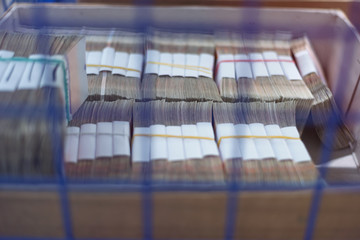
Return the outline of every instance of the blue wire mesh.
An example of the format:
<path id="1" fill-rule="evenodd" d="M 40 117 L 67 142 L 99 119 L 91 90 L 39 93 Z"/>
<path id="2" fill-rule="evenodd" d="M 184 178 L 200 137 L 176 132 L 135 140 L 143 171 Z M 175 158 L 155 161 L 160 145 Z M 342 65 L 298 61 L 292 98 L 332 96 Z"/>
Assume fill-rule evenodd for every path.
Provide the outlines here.
<path id="1" fill-rule="evenodd" d="M 235 181 L 231 181 L 225 186 L 214 187 L 194 186 L 183 186 L 175 184 L 164 185 L 160 187 L 154 186 L 151 177 L 144 179 L 141 186 L 134 190 L 129 190 L 141 192 L 142 196 L 142 211 L 143 239 L 153 239 L 153 192 L 169 191 L 173 192 L 182 191 L 227 191 L 227 197 L 224 235 L 224 239 L 229 240 L 234 239 L 237 217 L 239 206 L 239 198 L 242 191 L 294 191 L 302 189 L 312 189 L 313 191 L 306 227 L 304 235 L 304 239 L 309 240 L 313 239 L 320 206 L 325 186 L 322 180 L 326 178 L 327 168 L 319 168 L 320 172 L 317 183 L 313 186 L 302 187 L 280 186 L 263 186 L 245 187 L 241 186 Z M 86 180 L 86 182 L 81 180 L 72 180 L 66 179 L 63 166 L 63 153 L 59 147 L 53 156 L 56 175 L 56 178 L 18 178 L 0 177 L 0 182 L 6 184 L 15 185 L 19 183 L 23 185 L 44 184 L 50 184 L 56 186 L 61 205 L 62 219 L 65 236 L 64 238 L 52 238 L 46 237 L 42 238 L 28 237 L 12 237 L 0 236 L 0 240 L 5 239 L 11 239 L 15 240 L 20 239 L 34 240 L 53 239 L 65 239 L 70 240 L 75 239 L 73 231 L 72 215 L 71 214 L 69 196 L 69 184 L 81 185 L 102 183 L 99 179 Z M 145 32 L 150 25 L 151 27 L 151 22 L 145 24 L 143 19 L 152 19 L 151 10 L 146 8 L 138 8 L 135 12 L 137 20 L 134 27 L 138 31 Z M 238 30 L 246 32 L 256 32 L 262 29 L 259 17 L 260 12 L 254 15 L 252 11 L 251 15 L 241 17 L 251 19 L 252 24 L 245 24 L 238 26 Z M 326 137 L 326 145 L 331 145 L 335 135 L 335 127 L 338 123 L 338 119 L 334 114 L 328 118 Z M 41 29 L 42 26 L 46 26 L 46 14 L 43 14 L 46 8 L 37 8 L 33 14 L 35 27 Z M 349 71 L 342 71 L 340 76 L 338 76 L 338 83 L 337 90 L 334 94 L 338 101 L 345 93 L 345 85 L 341 79 L 349 79 Z M 346 69 L 350 64 L 350 56 L 354 54 L 352 50 L 353 44 L 348 44 L 343 53 L 343 60 L 340 69 Z M 323 147 L 320 162 L 321 165 L 327 162 L 331 155 L 331 150 Z M 51 119 L 60 114 L 56 107 L 50 105 L 47 118 Z M 124 182 L 120 180 L 107 180 L 106 183 L 111 184 L 120 184 L 120 187 L 114 191 L 126 192 L 127 189 L 121 187 Z M 52 136 L 52 142 L 56 145 L 62 145 L 58 132 L 54 130 Z M 261 1 L 245 1 L 244 6 L 261 7 Z M 151 5 L 154 3 L 150 0 L 138 0 L 133 3 L 140 5 Z M 42 1 L 21 1 L 24 2 L 73 2 L 71 1 L 55 1 L 46 0 Z M 350 42 L 351 37 L 349 32 L 342 37 L 344 41 Z M 359 112 L 350 117 L 354 121 L 358 122 L 360 117 Z M 6 1 L 2 0 L 4 9 L 8 8 Z M 329 37 L 320 32 L 317 37 Z M 38 14 L 42 14 L 42 17 L 35 18 Z M 0 112 L 3 112 L 3 107 L 0 105 Z M 352 14 L 357 14 L 354 8 Z M 43 29 L 39 33 L 46 33 Z M 15 108 L 13 114 L 17 114 Z M 196 24 L 193 28 L 197 28 Z"/>

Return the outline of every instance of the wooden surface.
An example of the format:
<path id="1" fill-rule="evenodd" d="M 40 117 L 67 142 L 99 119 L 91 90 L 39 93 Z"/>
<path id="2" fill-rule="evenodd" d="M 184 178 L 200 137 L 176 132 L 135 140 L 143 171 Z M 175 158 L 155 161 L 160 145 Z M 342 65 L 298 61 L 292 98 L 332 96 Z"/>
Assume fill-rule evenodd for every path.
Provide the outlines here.
<path id="1" fill-rule="evenodd" d="M 153 221 L 152 225 L 153 237 L 157 239 L 223 239 L 225 231 L 227 192 L 159 192 L 153 194 Z M 311 191 L 290 191 L 286 192 L 244 192 L 237 196 L 238 207 L 236 210 L 235 239 L 294 239 L 303 239 L 306 227 L 312 195 Z M 97 192 L 79 192 L 70 194 L 71 212 L 73 224 L 73 231 L 76 238 L 88 238 L 105 239 L 109 238 L 138 239 L 143 238 L 143 222 L 142 201 L 140 193 Z M 0 191 L 0 228 L 1 236 L 32 237 L 64 237 L 58 194 L 54 192 L 38 191 Z M 326 191 L 323 196 L 314 234 L 316 239 L 360 239 L 360 229 L 357 222 L 360 217 L 360 189 L 356 191 Z"/>
<path id="2" fill-rule="evenodd" d="M 26 237 L 48 237 L 59 238 L 64 237 L 61 216 L 61 212 L 59 199 L 57 193 L 51 192 L 27 192 L 9 191 L 3 192 L 0 192 L 0 236 L 3 237 L 11 236 Z"/>
<path id="3" fill-rule="evenodd" d="M 89 193 L 70 194 L 71 204 L 71 210 L 75 237 L 85 239 L 90 238 L 94 239 L 115 238 L 132 239 L 142 239 L 142 218 L 141 197 L 140 193 L 125 193 L 121 194 L 113 193 L 107 193 L 97 194 L 93 192 Z"/>

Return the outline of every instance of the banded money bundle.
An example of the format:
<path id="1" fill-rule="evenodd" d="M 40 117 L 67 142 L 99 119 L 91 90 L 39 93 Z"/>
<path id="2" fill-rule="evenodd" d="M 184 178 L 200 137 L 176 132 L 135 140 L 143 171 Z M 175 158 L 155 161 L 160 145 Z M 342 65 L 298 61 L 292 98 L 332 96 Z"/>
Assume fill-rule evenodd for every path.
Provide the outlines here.
<path id="1" fill-rule="evenodd" d="M 212 35 L 193 34 L 186 34 L 159 32 L 152 32 L 147 38 L 146 58 L 144 74 L 142 84 L 143 99 L 149 100 L 164 99 L 171 101 L 178 101 L 182 100 L 189 101 L 221 101 L 216 85 L 213 79 L 214 51 L 214 43 Z"/>
<path id="2" fill-rule="evenodd" d="M 86 70 L 89 82 L 89 100 L 98 100 L 103 99 L 107 101 L 112 101 L 118 99 L 141 99 L 140 85 L 143 62 L 143 49 L 144 45 L 142 35 L 126 33 L 115 35 L 116 32 L 108 36 L 86 36 Z"/>
<path id="3" fill-rule="evenodd" d="M 217 140 L 222 159 L 224 161 L 227 178 L 245 185 L 260 184 L 267 184 L 271 185 L 284 184 L 305 185 L 314 183 L 317 178 L 317 171 L 305 146 L 301 140 L 300 135 L 295 125 L 295 106 L 294 102 L 271 103 L 251 102 L 253 103 L 220 103 L 214 104 L 214 116 Z"/>
<path id="4" fill-rule="evenodd" d="M 1 175 L 22 176 L 49 176 L 60 170 L 56 167 L 61 163 L 61 155 L 63 144 L 64 123 L 66 119 L 70 119 L 72 114 L 84 100 L 88 94 L 77 86 L 87 86 L 85 79 L 80 77 L 75 80 L 69 77 L 69 71 L 76 73 L 81 76 L 81 69 L 74 69 L 66 59 L 66 55 L 74 51 L 81 51 L 79 46 L 80 38 L 75 36 L 45 35 L 2 32 L 0 36 L 0 123 L 1 127 L 0 134 L 0 171 Z"/>
<path id="5" fill-rule="evenodd" d="M 286 35 L 263 34 L 251 36 L 247 35 L 243 36 L 236 33 L 228 33 L 218 33 L 216 44 L 217 57 L 216 72 L 216 80 L 223 100 L 229 102 L 241 101 L 241 102 L 264 101 L 269 102 L 274 101 L 278 102 L 285 101 L 294 100 L 296 104 L 296 114 L 297 126 L 300 132 L 302 132 L 308 117 L 313 99 L 314 98 L 302 79 L 290 54 L 290 39 L 286 38 Z"/>
<path id="6" fill-rule="evenodd" d="M 313 51 L 309 41 L 306 37 L 304 37 L 292 41 L 292 51 L 295 55 L 296 61 L 305 82 L 311 91 L 315 99 L 311 109 L 311 116 L 316 130 L 322 142 L 327 145 L 330 149 L 342 149 L 354 145 L 355 140 L 351 133 L 343 121 L 342 116 L 337 106 L 331 90 L 327 86 L 326 80 L 321 78 L 318 72 L 319 72 L 315 64 L 317 60 L 314 51 Z M 327 141 L 328 132 L 333 132 L 333 141 Z M 331 121 L 335 123 L 334 129 L 330 128 L 326 127 Z"/>
<path id="7" fill-rule="evenodd" d="M 178 102 L 150 101 L 152 102 L 138 103 L 134 103 L 134 126 L 132 146 L 132 178 L 135 180 L 143 180 L 147 178 L 159 181 L 184 182 L 203 182 L 220 183 L 224 181 L 222 164 L 215 141 L 212 125 L 212 102 Z"/>
<path id="8" fill-rule="evenodd" d="M 80 179 L 93 178 L 100 178 L 107 179 L 111 178 L 122 179 L 127 179 L 130 171 L 130 129 L 132 117 L 132 110 L 133 100 L 118 100 L 111 102 L 96 102 L 88 101 L 84 103 L 75 115 L 69 126 L 66 133 L 64 153 L 65 159 L 65 167 L 67 176 Z"/>

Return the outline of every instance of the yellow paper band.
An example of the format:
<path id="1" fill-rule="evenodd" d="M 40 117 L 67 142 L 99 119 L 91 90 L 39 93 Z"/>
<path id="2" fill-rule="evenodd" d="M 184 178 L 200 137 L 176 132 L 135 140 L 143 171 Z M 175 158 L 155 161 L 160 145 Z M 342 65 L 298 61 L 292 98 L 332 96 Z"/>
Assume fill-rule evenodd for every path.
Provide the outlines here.
<path id="1" fill-rule="evenodd" d="M 300 138 L 284 136 L 262 136 L 244 135 L 237 135 L 233 136 L 225 136 L 221 137 L 218 141 L 218 146 L 220 146 L 221 141 L 224 139 L 241 138 L 247 138 L 264 139 L 280 139 L 297 140 L 301 140 Z"/>
<path id="2" fill-rule="evenodd" d="M 97 67 L 102 68 L 100 67 L 108 68 L 119 69 L 123 70 L 136 72 L 141 73 L 141 71 L 136 69 L 128 68 L 117 66 L 104 65 L 90 64 L 86 64 L 87 67 Z"/>
<path id="3" fill-rule="evenodd" d="M 150 61 L 146 63 L 149 64 L 161 65 L 173 67 L 187 69 L 196 70 L 204 73 L 211 74 L 212 74 L 212 69 L 200 66 L 188 65 L 175 64 L 165 63 Z"/>
<path id="4" fill-rule="evenodd" d="M 208 137 L 192 136 L 180 136 L 176 135 L 158 134 L 134 134 L 133 136 L 133 140 L 136 137 L 156 137 L 173 138 L 190 139 L 208 140 L 210 140 L 214 141 L 216 139 Z"/>

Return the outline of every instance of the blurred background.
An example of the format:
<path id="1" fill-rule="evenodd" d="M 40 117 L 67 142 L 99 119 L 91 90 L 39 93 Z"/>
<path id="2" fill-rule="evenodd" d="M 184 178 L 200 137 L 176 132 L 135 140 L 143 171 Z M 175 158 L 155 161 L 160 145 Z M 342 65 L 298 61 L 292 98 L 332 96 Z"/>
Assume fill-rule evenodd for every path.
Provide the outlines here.
<path id="1" fill-rule="evenodd" d="M 27 2 L 50 3 L 80 3 L 103 4 L 146 5 L 160 5 L 164 6 L 185 5 L 191 5 L 220 6 L 238 6 L 261 7 L 302 8 L 312 8 L 335 9 L 341 9 L 348 17 L 357 29 L 360 30 L 360 0 L 330 0 L 326 1 L 320 0 L 33 0 L 35 1 L 27 0 L 2 0 L 1 8 L 1 12 L 6 11 L 14 2 Z"/>

